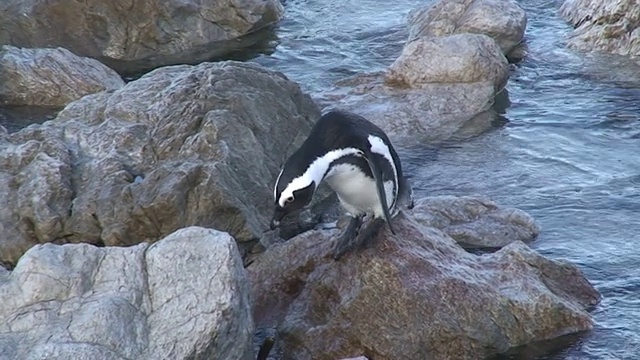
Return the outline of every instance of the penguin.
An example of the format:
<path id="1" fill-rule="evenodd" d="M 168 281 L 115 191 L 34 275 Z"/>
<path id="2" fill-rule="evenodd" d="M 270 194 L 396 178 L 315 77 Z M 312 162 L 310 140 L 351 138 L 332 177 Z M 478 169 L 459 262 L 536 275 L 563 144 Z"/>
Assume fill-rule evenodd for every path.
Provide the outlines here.
<path id="1" fill-rule="evenodd" d="M 413 196 L 411 188 L 403 174 L 400 160 L 390 140 L 381 129 L 360 115 L 341 110 L 333 110 L 321 116 L 302 145 L 286 161 L 277 178 L 274 189 L 274 197 L 275 207 L 270 226 L 272 230 L 278 227 L 282 218 L 293 211 L 303 208 L 310 203 L 320 183 L 324 180 L 336 192 L 339 202 L 351 218 L 349 224 L 340 237 L 334 250 L 334 259 L 338 260 L 350 250 L 360 246 L 375 234 L 386 223 L 390 231 L 395 234 L 391 219 L 404 206 L 409 209 L 413 207 Z M 366 215 L 369 219 L 367 225 L 363 228 L 363 221 Z"/>

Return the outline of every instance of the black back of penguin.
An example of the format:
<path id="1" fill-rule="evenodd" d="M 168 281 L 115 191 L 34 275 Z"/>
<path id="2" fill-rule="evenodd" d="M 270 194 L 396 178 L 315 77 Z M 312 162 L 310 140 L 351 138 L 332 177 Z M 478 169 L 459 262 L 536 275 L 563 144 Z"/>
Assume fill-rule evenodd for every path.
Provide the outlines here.
<path id="1" fill-rule="evenodd" d="M 290 181 L 298 176 L 317 158 L 321 157 L 329 151 L 346 148 L 354 148 L 370 150 L 371 146 L 368 140 L 370 135 L 380 138 L 387 146 L 394 162 L 399 180 L 398 193 L 402 194 L 408 190 L 403 188 L 407 186 L 403 176 L 399 158 L 389 139 L 382 129 L 359 115 L 344 111 L 335 110 L 326 113 L 317 121 L 304 143 L 288 160 L 283 169 L 277 191 L 281 193 Z M 349 156 L 335 161 L 335 163 L 348 162 L 359 166 L 366 176 L 374 178 L 365 159 L 358 157 Z M 395 175 L 391 166 L 387 161 L 380 161 L 383 166 L 383 181 L 394 180 Z M 372 155 L 383 157 L 380 153 Z"/>

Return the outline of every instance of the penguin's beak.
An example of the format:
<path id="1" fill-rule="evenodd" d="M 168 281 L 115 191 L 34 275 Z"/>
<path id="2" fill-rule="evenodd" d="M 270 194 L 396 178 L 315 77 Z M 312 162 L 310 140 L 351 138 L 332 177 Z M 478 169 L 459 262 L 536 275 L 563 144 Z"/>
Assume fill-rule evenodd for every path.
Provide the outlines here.
<path id="1" fill-rule="evenodd" d="M 280 222 L 284 216 L 285 214 L 282 208 L 278 207 L 276 207 L 270 225 L 270 229 L 273 230 L 277 228 L 280 224 Z"/>

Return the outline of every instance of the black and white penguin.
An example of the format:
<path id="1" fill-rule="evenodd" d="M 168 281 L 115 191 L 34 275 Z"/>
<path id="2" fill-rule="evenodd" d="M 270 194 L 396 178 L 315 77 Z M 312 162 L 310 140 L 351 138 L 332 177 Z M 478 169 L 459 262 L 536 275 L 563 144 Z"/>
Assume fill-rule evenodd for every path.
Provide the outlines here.
<path id="1" fill-rule="evenodd" d="M 302 145 L 285 163 L 276 181 L 274 191 L 275 209 L 271 223 L 271 229 L 275 229 L 286 214 L 304 207 L 310 203 L 317 188 L 324 179 L 335 192 L 341 204 L 351 217 L 350 223 L 338 241 L 334 254 L 336 260 L 353 248 L 359 246 L 378 231 L 386 220 L 391 232 L 395 234 L 390 218 L 398 212 L 400 206 L 413 207 L 412 191 L 403 175 L 400 160 L 388 137 L 381 129 L 361 116 L 343 111 L 331 111 L 322 116 L 313 127 L 308 137 Z M 363 218 L 368 215 L 371 219 L 363 229 Z"/>

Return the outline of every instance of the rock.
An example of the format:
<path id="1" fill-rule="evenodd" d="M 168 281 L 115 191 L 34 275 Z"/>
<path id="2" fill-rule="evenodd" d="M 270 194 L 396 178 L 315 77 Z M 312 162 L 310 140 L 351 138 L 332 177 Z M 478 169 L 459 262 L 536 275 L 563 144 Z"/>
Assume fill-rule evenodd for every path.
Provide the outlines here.
<path id="1" fill-rule="evenodd" d="M 11 46 L 3 46 L 0 50 L 0 105 L 6 105 L 19 106 L 28 105 L 61 107 L 86 95 L 107 90 L 114 90 L 123 86 L 124 82 L 117 73 L 96 60 L 77 56 L 64 48 L 50 49 L 21 49 Z"/>
<path id="2" fill-rule="evenodd" d="M 600 296 L 573 264 L 546 259 L 518 240 L 491 254 L 476 255 L 466 252 L 451 238 L 441 231 L 418 223 L 426 206 L 422 205 L 414 214 L 402 212 L 393 220 L 397 236 L 392 236 L 386 227 L 368 248 L 349 253 L 336 263 L 331 256 L 339 230 L 310 231 L 270 248 L 247 269 L 251 280 L 254 317 L 257 326 L 277 325 L 281 348 L 285 358 L 335 359 L 363 354 L 372 359 L 475 359 L 489 357 L 526 343 L 557 337 L 593 328 L 593 322 L 587 311 L 599 302 Z M 442 212 L 459 213 L 460 209 L 452 208 Z"/>
<path id="3" fill-rule="evenodd" d="M 325 112 L 336 108 L 356 112 L 382 128 L 394 143 L 410 146 L 428 143 L 433 145 L 447 141 L 465 139 L 481 133 L 492 127 L 497 115 L 495 86 L 491 82 L 461 83 L 438 83 L 422 84 L 419 89 L 393 87 L 385 83 L 383 72 L 359 75 L 338 83 L 335 88 L 318 95 L 317 100 Z"/>
<path id="4" fill-rule="evenodd" d="M 199 62 L 224 55 L 250 45 L 258 40 L 256 31 L 275 23 L 283 16 L 284 9 L 278 0 L 258 0 L 228 1 L 206 0 L 137 1 L 134 6 L 129 2 L 117 1 L 107 2 L 96 0 L 83 1 L 63 0 L 52 2 L 44 0 L 5 0 L 0 6 L 0 44 L 8 44 L 21 47 L 63 47 L 81 56 L 93 57 L 122 73 L 135 73 L 161 66 L 189 62 Z M 61 31 L 51 31 L 51 29 L 64 29 Z"/>
<path id="5" fill-rule="evenodd" d="M 417 88 L 432 83 L 473 83 L 484 82 L 493 84 L 496 93 L 505 86 L 509 76 L 509 69 L 507 61 L 494 41 L 485 35 L 469 34 L 460 34 L 442 37 L 420 37 L 408 42 L 405 46 L 401 54 L 388 69 L 385 80 L 388 84 L 412 88 Z"/>
<path id="6" fill-rule="evenodd" d="M 515 0 L 438 0 L 410 13 L 409 22 L 410 39 L 425 37 L 439 37 L 454 34 L 466 33 L 483 34 L 493 38 L 502 50 L 503 54 L 507 55 L 523 41 L 527 22 L 526 14 Z"/>
<path id="7" fill-rule="evenodd" d="M 613 1 L 601 0 L 565 0 L 560 9 L 560 14 L 575 28 L 567 44 L 573 48 L 585 51 L 597 51 L 623 55 L 640 56 L 640 3 L 634 0 L 617 0 Z"/>
<path id="8" fill-rule="evenodd" d="M 225 233 L 209 229 L 192 227 L 179 230 L 153 245 L 143 244 L 126 248 L 118 247 L 100 248 L 85 244 L 62 245 L 44 244 L 31 248 L 21 259 L 13 271 L 0 277 L 0 358 L 9 359 L 243 359 L 253 359 L 251 339 L 253 331 L 249 298 L 249 289 L 244 269 L 233 238 Z"/>
<path id="9" fill-rule="evenodd" d="M 501 109 L 496 102 L 496 98 L 507 98 L 505 87 L 510 74 L 509 65 L 501 50 L 492 39 L 485 35 L 464 33 L 437 37 L 420 37 L 407 42 L 400 55 L 386 72 L 362 74 L 338 82 L 334 88 L 316 95 L 325 112 L 337 108 L 358 113 L 382 128 L 394 142 L 409 146 L 427 143 L 435 144 L 447 141 L 464 139 L 475 136 L 491 128 L 498 119 Z"/>
<path id="10" fill-rule="evenodd" d="M 0 241 L 0 261 L 12 265 L 30 246 L 45 242 L 87 242 L 100 245 L 131 245 L 143 241 L 157 240 L 182 227 L 196 225 L 225 230 L 240 242 L 258 239 L 267 228 L 272 211 L 273 184 L 285 158 L 299 146 L 320 114 L 317 105 L 292 82 L 281 74 L 250 63 L 222 62 L 160 68 L 113 92 L 103 92 L 87 96 L 70 104 L 53 120 L 41 125 L 34 125 L 0 139 L 0 231 L 4 236 Z"/>
<path id="11" fill-rule="evenodd" d="M 465 196 L 461 197 L 449 196 L 440 196 L 421 199 L 416 203 L 412 213 L 416 221 L 423 226 L 433 227 L 441 230 L 465 248 L 500 248 L 516 241 L 531 241 L 536 238 L 540 231 L 539 227 L 530 215 L 520 209 L 499 207 L 495 202 L 483 197 Z"/>

